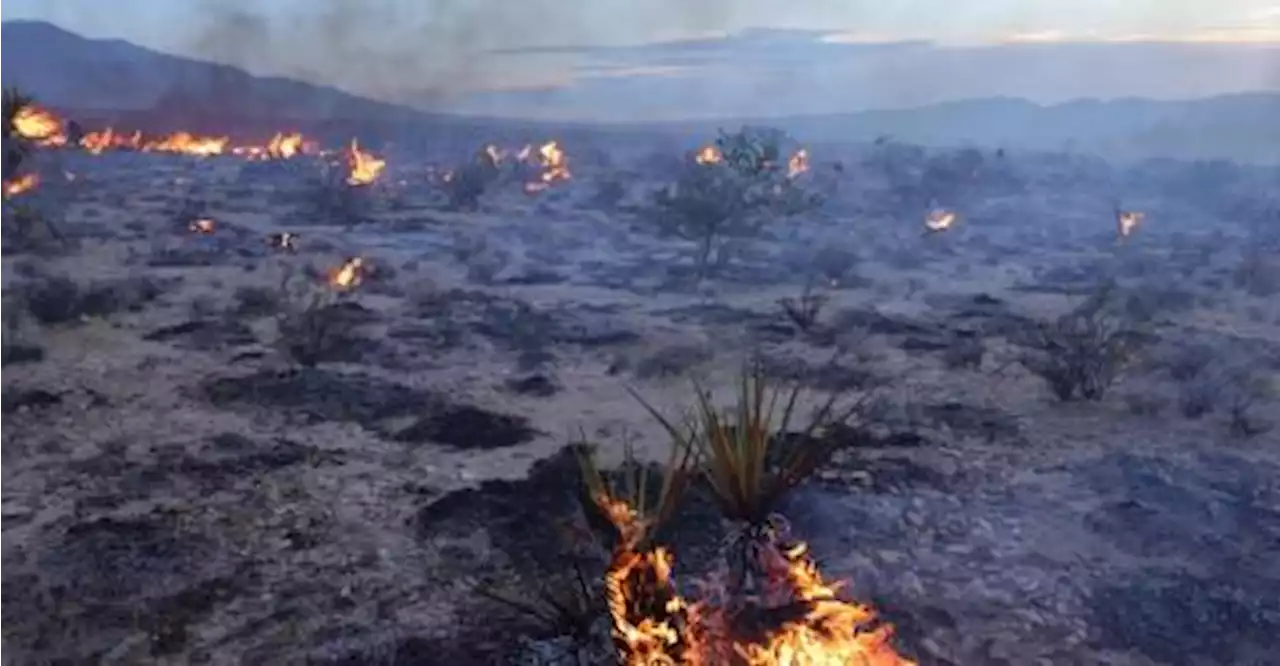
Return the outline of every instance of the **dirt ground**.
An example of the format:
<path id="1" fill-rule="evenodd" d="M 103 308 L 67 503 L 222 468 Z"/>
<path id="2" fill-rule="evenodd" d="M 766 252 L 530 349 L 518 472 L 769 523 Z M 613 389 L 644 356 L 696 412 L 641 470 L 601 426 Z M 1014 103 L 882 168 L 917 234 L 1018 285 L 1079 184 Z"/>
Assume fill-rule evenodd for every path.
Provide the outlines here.
<path id="1" fill-rule="evenodd" d="M 663 460 L 668 442 L 631 390 L 669 414 L 688 404 L 695 377 L 727 400 L 740 367 L 752 358 L 823 393 L 874 394 L 865 418 L 874 439 L 838 457 L 786 500 L 783 511 L 830 577 L 850 580 L 849 594 L 874 604 L 897 628 L 897 646 L 923 664 L 1280 664 L 1280 465 L 1280 403 L 1264 387 L 1280 385 L 1280 297 L 1255 283 L 1280 267 L 1274 253 L 1260 258 L 1255 209 L 1229 214 L 1194 193 L 1169 190 L 1149 171 L 1053 156 L 991 156 L 967 189 L 954 230 L 923 235 L 921 211 L 895 200 L 877 151 L 827 157 L 815 146 L 814 187 L 834 188 L 822 210 L 783 221 L 741 244 L 732 263 L 713 279 L 690 286 L 691 243 L 657 236 L 646 225 L 644 193 L 664 180 L 660 169 L 577 164 L 574 179 L 534 198 L 510 184 L 492 189 L 475 212 L 448 211 L 431 198 L 419 168 L 394 159 L 385 183 L 330 203 L 300 168 L 142 155 L 59 156 L 57 166 L 77 177 L 22 199 L 57 223 L 65 243 L 4 234 L 3 507 L 5 663 L 282 663 L 379 664 L 527 663 L 531 628 L 472 592 L 479 578 L 555 566 L 554 523 L 575 511 L 573 463 L 561 450 L 581 432 L 599 444 L 605 464 L 617 464 L 626 440 L 646 459 Z M 1126 319 L 1145 335 L 1140 353 L 1101 401 L 1061 402 L 1019 361 L 1018 332 L 1076 307 L 1104 275 L 1118 278 Z M 364 282 L 334 300 L 344 334 L 312 368 L 292 362 L 279 323 L 324 291 L 326 272 L 357 256 L 365 260 Z M 708 506 L 693 506 L 672 525 L 677 560 L 693 574 L 712 556 L 724 529 Z M 814 332 L 798 331 L 780 309 L 816 272 L 826 301 Z M 1127 204 L 1148 214 L 1137 234 L 1116 240 L 1106 179 L 1127 181 Z M 1276 199 L 1263 180 L 1244 169 L 1232 196 Z M 951 362 L 964 340 L 983 350 L 976 365 Z M 625 176 L 622 201 L 602 202 L 596 191 Z M 268 238 L 285 230 L 298 236 L 295 252 L 273 247 Z M 188 228 L 201 217 L 216 222 L 209 234 Z"/>

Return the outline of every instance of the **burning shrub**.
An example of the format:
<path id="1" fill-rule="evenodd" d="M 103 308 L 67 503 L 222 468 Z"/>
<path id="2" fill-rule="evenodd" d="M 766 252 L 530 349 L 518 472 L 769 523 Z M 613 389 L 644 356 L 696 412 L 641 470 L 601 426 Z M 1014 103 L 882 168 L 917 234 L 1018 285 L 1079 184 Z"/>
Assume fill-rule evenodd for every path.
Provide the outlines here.
<path id="1" fill-rule="evenodd" d="M 357 349 L 360 339 L 354 334 L 362 322 L 349 305 L 355 305 L 349 298 L 350 291 L 345 289 L 323 289 L 304 276 L 287 273 L 281 284 L 281 310 L 276 316 L 278 334 L 277 345 L 290 361 L 302 367 L 312 367 L 322 362 L 348 360 Z"/>
<path id="2" fill-rule="evenodd" d="M 675 183 L 657 192 L 654 197 L 654 215 L 662 231 L 698 243 L 698 251 L 695 260 L 696 273 L 701 280 L 712 268 L 723 265 L 728 258 L 723 241 L 726 237 L 752 237 L 774 216 L 798 214 L 819 204 L 819 198 L 796 185 L 796 176 L 800 172 L 792 169 L 782 153 L 783 134 L 777 130 L 744 128 L 735 134 L 722 133 L 715 146 L 704 149 L 685 163 Z"/>
<path id="3" fill-rule="evenodd" d="M 18 168 L 29 153 L 30 147 L 25 137 L 19 132 L 15 122 L 21 110 L 33 103 L 33 98 L 22 93 L 15 88 L 8 87 L 3 90 L 2 106 L 4 127 L 3 140 L 4 157 L 3 168 L 3 180 L 7 182 L 16 177 L 18 172 Z"/>
<path id="4" fill-rule="evenodd" d="M 1056 397 L 1064 401 L 1077 399 L 1100 400 L 1131 359 L 1138 337 L 1136 331 L 1128 327 L 1108 308 L 1114 288 L 1110 284 L 1100 289 L 1095 295 L 1072 311 L 1051 322 L 1041 322 L 1017 342 L 1032 352 L 1019 359 L 1023 366 L 1046 381 Z"/>

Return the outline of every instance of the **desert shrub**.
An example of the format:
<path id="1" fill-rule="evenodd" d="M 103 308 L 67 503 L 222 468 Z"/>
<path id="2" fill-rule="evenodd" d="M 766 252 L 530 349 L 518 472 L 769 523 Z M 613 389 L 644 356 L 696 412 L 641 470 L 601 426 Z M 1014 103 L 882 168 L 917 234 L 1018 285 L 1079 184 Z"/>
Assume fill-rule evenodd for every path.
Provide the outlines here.
<path id="1" fill-rule="evenodd" d="M 28 316 L 18 295 L 6 292 L 3 297 L 3 303 L 0 307 L 0 327 L 3 331 L 3 336 L 0 340 L 0 365 L 6 366 L 17 363 L 36 362 L 43 360 L 45 353 L 44 349 L 33 341 L 28 326 Z"/>
<path id="2" fill-rule="evenodd" d="M 1251 369 L 1245 368 L 1232 371 L 1227 387 L 1227 406 L 1229 418 L 1229 432 L 1236 437 L 1250 437 L 1267 432 L 1275 425 L 1254 414 L 1254 407 L 1260 402 L 1272 400 L 1277 396 L 1277 387 L 1275 382 L 1255 373 Z"/>
<path id="3" fill-rule="evenodd" d="M 692 159 L 686 160 L 674 183 L 656 192 L 653 199 L 653 216 L 661 232 L 696 242 L 698 248 L 695 260 L 696 275 L 701 279 L 728 261 L 725 239 L 754 237 L 771 220 L 800 213 L 819 205 L 820 199 L 797 184 L 787 173 L 787 156 L 782 152 L 785 136 L 778 130 L 745 128 L 735 133 L 722 133 L 715 143 L 722 159 L 703 165 Z"/>
<path id="4" fill-rule="evenodd" d="M 35 279 L 19 288 L 17 292 L 21 305 L 35 321 L 43 325 L 55 325 L 75 322 L 92 317 L 102 317 L 121 311 L 136 311 L 157 298 L 163 290 L 160 283 L 144 277 L 81 283 L 64 276 L 48 276 Z"/>
<path id="5" fill-rule="evenodd" d="M 808 334 L 816 333 L 819 317 L 823 308 L 829 300 L 825 293 L 815 290 L 814 282 L 811 278 L 804 286 L 800 294 L 796 298 L 785 297 L 777 301 L 784 315 L 801 333 Z"/>
<path id="6" fill-rule="evenodd" d="M 357 353 L 360 340 L 356 333 L 362 322 L 356 310 L 351 292 L 328 289 L 303 274 L 288 272 L 282 280 L 280 290 L 280 308 L 276 315 L 277 335 L 276 346 L 292 364 L 303 367 L 313 367 L 322 362 L 349 360 L 353 353 Z"/>
<path id="7" fill-rule="evenodd" d="M 1089 299 L 1070 312 L 1052 321 L 1039 322 L 1015 342 L 1028 351 L 1018 360 L 1024 367 L 1044 380 L 1057 398 L 1064 401 L 1079 399 L 1100 400 L 1132 359 L 1140 335 L 1109 307 L 1114 287 L 1104 286 Z"/>
<path id="8" fill-rule="evenodd" d="M 11 87 L 7 87 L 3 90 L 2 107 L 4 129 L 2 134 L 4 155 L 3 170 L 3 179 L 8 180 L 16 176 L 22 163 L 29 154 L 30 148 L 29 144 L 17 133 L 14 121 L 20 110 L 33 102 L 31 97 Z"/>
<path id="9" fill-rule="evenodd" d="M 1151 417 L 1160 415 L 1168 405 L 1169 401 L 1165 396 L 1146 392 L 1137 392 L 1124 395 L 1124 400 L 1130 412 L 1135 415 Z"/>
<path id="10" fill-rule="evenodd" d="M 1178 401 L 1179 410 L 1185 418 L 1198 419 L 1213 412 L 1218 407 L 1225 385 L 1225 378 L 1214 372 L 1202 371 L 1189 378 L 1179 386 Z"/>
<path id="11" fill-rule="evenodd" d="M 469 160 L 453 169 L 449 174 L 440 180 L 440 187 L 446 197 L 448 207 L 453 210 L 466 211 L 477 210 L 480 199 L 499 176 L 499 170 L 496 164 L 481 150 Z"/>
<path id="12" fill-rule="evenodd" d="M 282 295 L 281 290 L 255 285 L 246 285 L 237 288 L 233 293 L 232 298 L 233 304 L 231 309 L 233 313 L 241 316 L 254 317 L 271 315 L 278 312 L 282 303 Z"/>

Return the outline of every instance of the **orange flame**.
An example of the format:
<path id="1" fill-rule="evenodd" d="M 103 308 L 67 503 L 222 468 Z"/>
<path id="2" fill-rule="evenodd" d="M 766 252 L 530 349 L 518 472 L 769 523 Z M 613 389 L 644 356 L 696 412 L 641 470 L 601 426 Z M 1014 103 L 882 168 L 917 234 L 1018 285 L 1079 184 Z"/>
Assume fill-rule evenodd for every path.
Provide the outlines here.
<path id="1" fill-rule="evenodd" d="M 696 163 L 704 165 L 717 164 L 723 161 L 723 157 L 720 151 L 716 146 L 708 145 L 701 148 L 695 156 Z"/>
<path id="2" fill-rule="evenodd" d="M 384 160 L 378 159 L 371 154 L 360 150 L 357 139 L 352 139 L 347 154 L 347 158 L 349 169 L 348 184 L 354 186 L 364 186 L 373 183 L 379 176 L 387 164 Z"/>
<path id="3" fill-rule="evenodd" d="M 21 176 L 16 177 L 3 183 L 3 197 L 6 199 L 28 191 L 33 189 L 39 184 L 40 180 L 39 175 L 35 173 L 28 173 Z"/>
<path id="4" fill-rule="evenodd" d="M 14 131 L 20 136 L 41 146 L 59 146 L 65 144 L 66 138 L 62 131 L 62 124 L 59 118 L 51 112 L 36 105 L 25 105 L 17 110 L 12 121 Z"/>
<path id="5" fill-rule="evenodd" d="M 328 277 L 328 281 L 331 286 L 338 289 L 349 289 L 358 286 L 363 279 L 364 267 L 363 260 L 359 257 L 353 257 L 345 261 L 340 267 L 330 270 Z"/>
<path id="6" fill-rule="evenodd" d="M 788 172 L 787 177 L 793 179 L 809 170 L 809 152 L 805 149 L 800 149 L 789 158 L 788 163 Z"/>
<path id="7" fill-rule="evenodd" d="M 886 624 L 875 625 L 876 614 L 870 607 L 838 598 L 840 586 L 823 580 L 805 544 L 786 541 L 776 535 L 760 549 L 765 577 L 765 594 L 729 608 L 704 601 L 690 603 L 676 593 L 671 576 L 673 556 L 661 547 L 643 552 L 637 547 L 648 526 L 627 503 L 604 496 L 595 500 L 618 530 L 621 538 L 612 555 L 605 579 L 605 594 L 619 660 L 625 666 L 720 666 L 724 664 L 744 664 L 748 666 L 916 666 L 913 662 L 899 655 L 889 642 L 893 628 Z M 765 619 L 780 607 L 796 611 L 749 637 L 735 625 L 755 607 Z"/>
<path id="8" fill-rule="evenodd" d="M 559 147 L 558 142 L 553 140 L 543 144 L 539 147 L 537 155 L 542 171 L 538 180 L 525 183 L 524 190 L 527 194 L 532 194 L 546 190 L 553 184 L 557 182 L 571 179 L 573 174 L 569 171 L 567 157 L 564 151 Z M 529 157 L 531 148 L 527 146 L 519 152 L 523 160 Z"/>

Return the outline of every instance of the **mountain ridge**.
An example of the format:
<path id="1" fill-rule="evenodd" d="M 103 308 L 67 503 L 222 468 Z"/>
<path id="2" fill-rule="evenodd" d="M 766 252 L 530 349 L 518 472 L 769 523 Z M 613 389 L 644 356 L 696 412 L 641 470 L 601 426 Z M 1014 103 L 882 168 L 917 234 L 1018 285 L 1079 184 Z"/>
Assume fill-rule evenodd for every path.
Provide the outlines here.
<path id="1" fill-rule="evenodd" d="M 86 38 L 47 22 L 22 20 L 0 22 L 0 68 L 6 85 L 16 85 L 53 108 L 69 112 L 91 124 L 221 132 L 271 122 L 390 137 L 399 132 L 423 132 L 425 126 L 540 131 L 609 132 L 654 131 L 691 137 L 742 124 L 768 124 L 781 127 L 809 141 L 861 142 L 885 136 L 928 145 L 983 145 L 1044 150 L 1074 149 L 1123 158 L 1166 157 L 1280 163 L 1280 92 L 1250 92 L 1174 102 L 1140 98 L 1075 100 L 1046 106 L 1017 97 L 992 97 L 952 101 L 911 108 L 863 110 L 764 118 L 738 117 L 620 123 L 445 114 L 371 99 L 335 88 L 279 77 L 253 75 L 236 67 L 160 52 L 124 40 Z"/>

